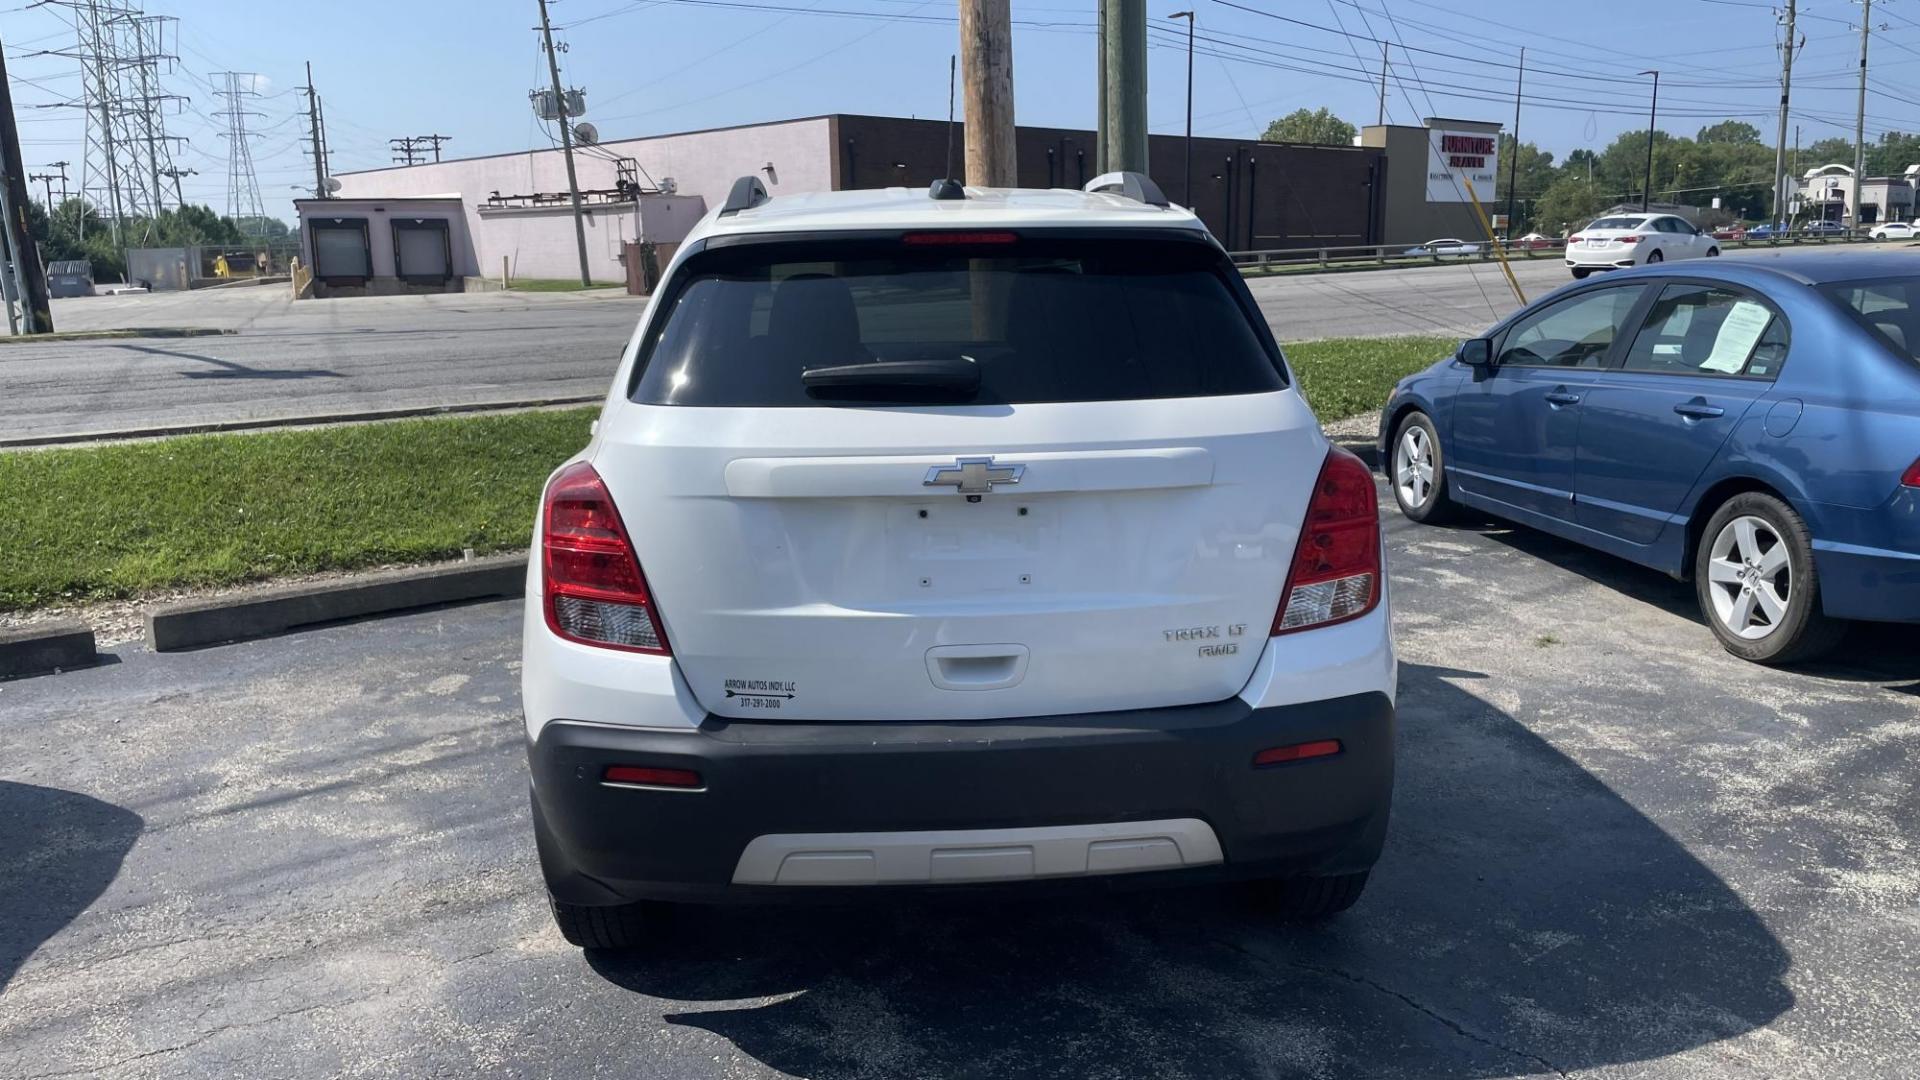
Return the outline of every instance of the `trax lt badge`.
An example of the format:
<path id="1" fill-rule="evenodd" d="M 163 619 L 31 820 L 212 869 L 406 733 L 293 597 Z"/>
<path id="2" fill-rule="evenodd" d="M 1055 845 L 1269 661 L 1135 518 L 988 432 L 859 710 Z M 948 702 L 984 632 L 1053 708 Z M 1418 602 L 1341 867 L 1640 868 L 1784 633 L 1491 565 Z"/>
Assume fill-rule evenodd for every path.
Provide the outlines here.
<path id="1" fill-rule="evenodd" d="M 1025 468 L 1024 464 L 1008 464 L 996 465 L 992 457 L 959 457 L 954 465 L 930 467 L 922 486 L 947 486 L 956 488 L 958 493 L 970 496 L 976 500 L 979 495 L 990 493 L 995 484 L 1018 484 L 1023 476 Z"/>

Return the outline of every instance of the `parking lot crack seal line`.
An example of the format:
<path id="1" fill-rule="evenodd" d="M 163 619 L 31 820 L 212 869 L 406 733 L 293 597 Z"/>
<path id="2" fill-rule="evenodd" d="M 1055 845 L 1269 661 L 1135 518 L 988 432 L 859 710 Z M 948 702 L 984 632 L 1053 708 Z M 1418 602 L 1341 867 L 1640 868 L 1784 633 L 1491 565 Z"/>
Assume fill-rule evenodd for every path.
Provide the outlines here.
<path id="1" fill-rule="evenodd" d="M 178 1044 L 151 1050 L 103 1064 L 54 1072 L 29 1074 L 22 1080 L 54 1080 L 58 1078 L 85 1075 L 99 1075 L 152 1057 L 184 1051 L 225 1033 L 268 1025 L 313 1011 L 337 1008 L 354 1003 L 360 998 L 349 998 L 341 1001 L 320 1002 L 274 1014 L 263 1019 L 219 1026 Z"/>
<path id="2" fill-rule="evenodd" d="M 1444 1026 L 1459 1036 L 1509 1055 L 1532 1062 L 1559 1077 L 1567 1078 L 1570 1074 L 1547 1059 L 1533 1053 L 1507 1045 L 1473 1031 L 1442 1013 L 1422 1003 L 1413 997 L 1370 978 L 1337 968 L 1288 959 L 1282 962 L 1294 968 L 1322 975 L 1338 977 L 1355 984 L 1364 986 L 1397 1000 Z M 1262 960 L 1267 958 L 1236 944 L 1229 943 L 1235 950 Z"/>

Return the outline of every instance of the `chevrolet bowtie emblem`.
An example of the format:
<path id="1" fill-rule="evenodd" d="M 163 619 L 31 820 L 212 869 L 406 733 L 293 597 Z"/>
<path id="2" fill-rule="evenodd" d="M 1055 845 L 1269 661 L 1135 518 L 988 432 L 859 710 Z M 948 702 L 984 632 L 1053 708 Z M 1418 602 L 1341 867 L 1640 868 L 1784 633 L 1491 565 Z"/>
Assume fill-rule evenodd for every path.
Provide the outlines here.
<path id="1" fill-rule="evenodd" d="M 930 468 L 923 482 L 924 486 L 954 486 L 960 494 L 975 495 L 989 493 L 995 484 L 1018 484 L 1024 474 L 1025 466 L 1021 464 L 995 465 L 993 457 L 957 457 L 955 465 L 943 465 Z"/>

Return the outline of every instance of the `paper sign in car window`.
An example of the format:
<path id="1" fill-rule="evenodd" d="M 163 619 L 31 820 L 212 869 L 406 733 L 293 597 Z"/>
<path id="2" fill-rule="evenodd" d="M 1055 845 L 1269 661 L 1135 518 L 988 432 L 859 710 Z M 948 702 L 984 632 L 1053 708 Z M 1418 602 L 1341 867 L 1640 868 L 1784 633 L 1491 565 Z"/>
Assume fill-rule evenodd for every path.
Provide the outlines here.
<path id="1" fill-rule="evenodd" d="M 1739 300 L 1732 305 L 1719 328 L 1711 354 L 1697 365 L 1700 370 L 1732 374 L 1741 370 L 1772 318 L 1772 312 L 1763 305 L 1749 300 Z"/>

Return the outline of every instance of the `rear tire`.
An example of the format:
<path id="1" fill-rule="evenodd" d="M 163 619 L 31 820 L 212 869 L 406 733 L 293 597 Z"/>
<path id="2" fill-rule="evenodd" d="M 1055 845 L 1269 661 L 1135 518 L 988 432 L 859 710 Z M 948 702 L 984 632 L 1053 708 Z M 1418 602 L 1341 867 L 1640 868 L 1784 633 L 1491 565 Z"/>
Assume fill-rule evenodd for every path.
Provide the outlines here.
<path id="1" fill-rule="evenodd" d="M 1705 253 L 1706 257 L 1717 257 L 1721 254 L 1720 249 L 1717 247 L 1710 247 L 1708 251 Z"/>
<path id="2" fill-rule="evenodd" d="M 1361 897 L 1371 872 L 1364 872 L 1328 877 L 1308 877 L 1266 880 L 1250 883 L 1247 890 L 1250 899 L 1267 914 L 1290 921 L 1315 921 L 1329 918 L 1352 907 Z"/>
<path id="3" fill-rule="evenodd" d="M 654 936 L 649 930 L 660 918 L 660 905 L 645 902 L 608 906 L 576 905 L 557 900 L 549 890 L 548 897 L 553 916 L 562 935 L 570 944 L 584 949 L 629 950 L 639 948 L 651 942 Z"/>
<path id="4" fill-rule="evenodd" d="M 1444 524 L 1459 517 L 1459 506 L 1450 497 L 1445 471 L 1444 453 L 1432 422 L 1424 412 L 1416 410 L 1407 414 L 1396 427 L 1388 449 L 1384 470 L 1401 512 L 1410 519 L 1425 524 Z"/>
<path id="5" fill-rule="evenodd" d="M 1697 598 L 1706 622 L 1729 653 L 1760 664 L 1790 664 L 1813 659 L 1835 648 L 1847 630 L 1847 623 L 1823 615 L 1809 529 L 1796 512 L 1779 498 L 1760 492 L 1746 492 L 1729 499 L 1708 519 L 1693 557 Z"/>
<path id="6" fill-rule="evenodd" d="M 1664 261 L 1664 257 L 1662 252 L 1656 249 L 1648 254 L 1645 261 L 1645 265 L 1652 265 Z"/>
<path id="7" fill-rule="evenodd" d="M 1577 280 L 1587 278 L 1592 272 L 1590 268 L 1581 267 L 1571 268 L 1572 277 Z"/>

